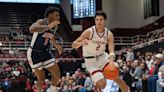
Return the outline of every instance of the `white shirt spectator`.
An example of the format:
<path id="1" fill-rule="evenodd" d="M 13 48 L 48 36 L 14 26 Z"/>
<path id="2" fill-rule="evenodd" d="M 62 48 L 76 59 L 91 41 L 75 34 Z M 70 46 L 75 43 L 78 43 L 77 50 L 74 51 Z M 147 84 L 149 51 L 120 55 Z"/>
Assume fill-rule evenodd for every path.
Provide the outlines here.
<path id="1" fill-rule="evenodd" d="M 151 69 L 152 65 L 154 60 L 152 59 L 150 60 L 146 60 L 146 64 L 149 70 Z"/>
<path id="2" fill-rule="evenodd" d="M 133 53 L 132 49 L 128 49 L 130 50 L 128 52 L 127 50 L 126 61 L 133 61 L 134 59 L 134 51 Z"/>
<path id="3" fill-rule="evenodd" d="M 91 91 L 93 87 L 93 82 L 91 78 L 90 77 L 86 77 L 85 81 L 84 86 L 87 90 L 87 91 Z"/>
<path id="4" fill-rule="evenodd" d="M 8 51 L 10 52 L 8 53 L 13 55 L 14 53 L 13 49 L 11 49 Z"/>
<path id="5" fill-rule="evenodd" d="M 20 75 L 20 72 L 16 70 L 12 71 L 12 73 L 13 74 L 17 77 Z"/>

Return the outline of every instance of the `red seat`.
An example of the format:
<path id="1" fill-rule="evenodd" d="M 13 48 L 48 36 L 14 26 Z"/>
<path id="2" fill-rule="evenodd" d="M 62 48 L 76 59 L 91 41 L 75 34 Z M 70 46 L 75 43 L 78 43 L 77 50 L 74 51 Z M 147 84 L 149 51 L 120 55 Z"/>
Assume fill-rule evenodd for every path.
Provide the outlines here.
<path id="1" fill-rule="evenodd" d="M 13 54 L 9 54 L 10 58 L 15 58 L 15 55 Z"/>
<path id="2" fill-rule="evenodd" d="M 3 54 L 0 54 L 0 58 L 3 58 L 4 57 Z"/>
<path id="3" fill-rule="evenodd" d="M 10 58 L 9 54 L 4 54 L 4 58 Z"/>

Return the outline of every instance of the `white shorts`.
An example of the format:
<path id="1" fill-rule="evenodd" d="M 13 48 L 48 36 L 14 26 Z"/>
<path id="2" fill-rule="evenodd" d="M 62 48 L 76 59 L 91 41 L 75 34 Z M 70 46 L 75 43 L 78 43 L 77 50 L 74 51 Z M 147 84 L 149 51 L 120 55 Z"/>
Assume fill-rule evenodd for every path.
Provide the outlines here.
<path id="1" fill-rule="evenodd" d="M 91 75 L 92 78 L 94 82 L 98 82 L 97 81 L 104 78 L 104 76 L 102 72 L 103 72 L 103 69 L 108 62 L 109 64 L 108 55 L 106 52 L 104 54 L 99 56 L 96 58 L 97 57 L 91 58 L 84 58 L 87 70 L 88 70 Z"/>

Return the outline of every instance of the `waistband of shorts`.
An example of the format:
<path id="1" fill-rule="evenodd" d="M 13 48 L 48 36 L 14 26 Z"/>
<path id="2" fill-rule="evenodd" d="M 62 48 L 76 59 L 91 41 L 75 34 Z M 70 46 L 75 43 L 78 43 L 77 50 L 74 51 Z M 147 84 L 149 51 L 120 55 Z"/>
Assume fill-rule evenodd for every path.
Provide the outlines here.
<path id="1" fill-rule="evenodd" d="M 86 56 L 84 57 L 85 59 L 96 58 L 103 55 L 104 54 L 99 54 L 101 55 L 91 56 Z"/>
<path id="2" fill-rule="evenodd" d="M 39 52 L 40 53 L 46 51 L 50 51 L 48 49 L 40 51 L 40 50 L 33 49 L 33 47 L 29 46 L 30 49 L 32 49 L 32 51 Z"/>

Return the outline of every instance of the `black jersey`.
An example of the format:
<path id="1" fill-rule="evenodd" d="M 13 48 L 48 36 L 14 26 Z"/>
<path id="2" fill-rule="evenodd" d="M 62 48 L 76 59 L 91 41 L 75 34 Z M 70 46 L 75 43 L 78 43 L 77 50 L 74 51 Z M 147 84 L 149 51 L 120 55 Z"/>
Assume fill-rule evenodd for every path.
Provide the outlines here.
<path id="1" fill-rule="evenodd" d="M 34 32 L 33 35 L 32 40 L 30 46 L 33 50 L 41 52 L 43 51 L 50 50 L 50 38 L 46 38 L 42 36 L 46 33 L 50 33 L 54 35 L 55 35 L 53 30 L 47 30 L 49 31 L 39 32 Z M 47 19 L 44 19 L 46 24 L 48 25 Z M 48 43 L 47 41 L 45 45 L 45 41 L 47 40 L 48 40 Z"/>

